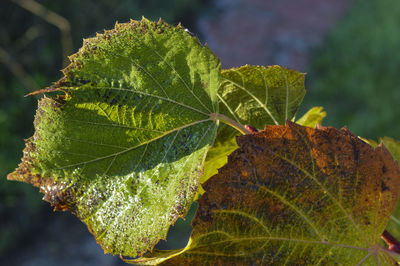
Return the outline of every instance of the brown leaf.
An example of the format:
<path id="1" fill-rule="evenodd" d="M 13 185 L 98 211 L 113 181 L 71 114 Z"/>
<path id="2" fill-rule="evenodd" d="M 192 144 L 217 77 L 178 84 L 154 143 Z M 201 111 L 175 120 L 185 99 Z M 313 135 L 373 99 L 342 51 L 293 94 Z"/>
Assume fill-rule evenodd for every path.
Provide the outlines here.
<path id="1" fill-rule="evenodd" d="M 308 128 L 287 121 L 286 126 L 267 126 L 263 132 L 237 137 L 239 148 L 230 155 L 228 162 L 217 174 L 205 183 L 206 192 L 199 201 L 199 208 L 193 223 L 194 228 L 190 243 L 184 252 L 172 258 L 164 263 L 191 264 L 206 262 L 212 265 L 264 264 L 329 265 L 335 264 L 354 265 L 358 263 L 389 265 L 396 263 L 385 248 L 379 246 L 380 238 L 398 199 L 400 188 L 400 170 L 398 165 L 384 146 L 380 145 L 375 149 L 355 136 L 346 128 L 339 130 L 330 127 Z"/>

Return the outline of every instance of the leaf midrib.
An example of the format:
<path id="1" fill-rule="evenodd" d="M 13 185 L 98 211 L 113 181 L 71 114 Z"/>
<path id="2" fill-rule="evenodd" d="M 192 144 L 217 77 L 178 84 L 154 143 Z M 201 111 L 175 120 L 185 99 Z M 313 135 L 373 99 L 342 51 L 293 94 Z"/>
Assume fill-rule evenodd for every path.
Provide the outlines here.
<path id="1" fill-rule="evenodd" d="M 121 151 L 104 156 L 100 157 L 90 160 L 74 164 L 72 164 L 56 168 L 50 169 L 51 170 L 59 170 L 72 167 L 81 165 L 95 162 L 115 156 L 117 156 L 128 152 L 138 148 L 144 145 L 151 143 L 168 135 L 174 132 L 180 131 L 181 130 L 201 123 L 214 120 L 212 118 L 208 118 L 208 119 L 201 120 L 193 122 L 171 130 L 165 132 L 156 137 L 144 142 L 134 146 Z"/>
<path id="2" fill-rule="evenodd" d="M 112 90 L 123 91 L 140 94 L 146 96 L 155 98 L 173 103 L 180 106 L 197 112 L 204 115 L 209 116 L 209 113 L 206 113 L 198 109 L 193 107 L 176 101 L 172 99 L 161 96 L 140 91 L 135 88 L 131 89 L 125 88 L 120 88 L 108 86 L 104 87 L 98 86 L 93 86 L 89 88 L 92 89 L 96 89 L 100 90 L 105 89 L 105 90 L 109 89 Z M 74 87 L 62 87 L 59 89 L 65 89 L 78 91 L 83 88 L 76 86 Z"/>

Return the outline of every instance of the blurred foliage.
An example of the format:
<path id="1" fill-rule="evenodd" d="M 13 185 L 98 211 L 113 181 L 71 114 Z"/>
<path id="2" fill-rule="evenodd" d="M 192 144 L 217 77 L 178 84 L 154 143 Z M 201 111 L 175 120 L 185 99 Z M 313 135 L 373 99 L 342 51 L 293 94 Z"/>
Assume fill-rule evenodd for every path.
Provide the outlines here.
<path id="1" fill-rule="evenodd" d="M 400 37 L 398 33 L 400 25 L 400 1 L 396 0 L 366 1 L 359 0 L 354 2 L 353 7 L 344 19 L 337 26 L 325 42 L 314 54 L 314 59 L 308 76 L 307 93 L 303 110 L 316 104 L 323 106 L 328 114 L 323 124 L 340 128 L 346 125 L 355 133 L 362 136 L 375 139 L 379 136 L 389 136 L 400 139 L 400 124 L 398 120 L 400 113 L 399 103 L 400 99 L 400 54 L 398 50 L 400 46 Z"/>
<path id="2" fill-rule="evenodd" d="M 61 77 L 63 47 L 60 30 L 47 22 L 41 17 L 33 14 L 13 1 L 0 1 L 0 8 L 0 180 L 0 258 L 5 255 L 7 250 L 13 250 L 18 242 L 33 225 L 42 223 L 40 213 L 44 206 L 49 209 L 48 204 L 40 200 L 42 195 L 32 186 L 6 181 L 6 175 L 17 167 L 21 157 L 24 144 L 23 139 L 33 135 L 33 120 L 36 107 L 36 99 L 32 97 L 22 97 L 33 90 L 45 87 Z M 96 32 L 101 32 L 114 27 L 115 21 L 126 22 L 130 19 L 139 19 L 143 16 L 156 21 L 161 17 L 169 23 L 174 24 L 180 22 L 194 32 L 196 31 L 194 22 L 207 5 L 208 0 L 173 0 L 169 1 L 147 0 L 114 0 L 82 1 L 78 0 L 62 1 L 42 0 L 37 2 L 49 10 L 65 18 L 70 24 L 74 53 L 81 47 L 83 38 L 94 36 Z"/>
<path id="3" fill-rule="evenodd" d="M 0 156 L 0 250 L 0 254 L 7 246 L 12 245 L 14 241 L 20 232 L 21 228 L 29 226 L 29 218 L 36 212 L 41 205 L 40 196 L 35 189 L 26 186 L 11 182 L 7 182 L 5 178 L 8 173 L 15 168 L 23 148 L 23 138 L 31 131 L 32 123 L 32 118 L 25 115 L 28 113 L 32 114 L 35 108 L 34 99 L 24 99 L 23 96 L 26 92 L 22 86 L 15 80 L 7 82 L 7 77 L 4 76 L 4 72 L 0 72 Z"/>

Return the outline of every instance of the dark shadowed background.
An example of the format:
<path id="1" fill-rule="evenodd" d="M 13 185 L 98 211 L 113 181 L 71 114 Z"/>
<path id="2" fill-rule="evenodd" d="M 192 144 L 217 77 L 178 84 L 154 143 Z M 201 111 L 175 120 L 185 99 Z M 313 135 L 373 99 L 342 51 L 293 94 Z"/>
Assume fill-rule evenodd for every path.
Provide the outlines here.
<path id="1" fill-rule="evenodd" d="M 23 139 L 32 135 L 37 98 L 23 96 L 33 90 L 45 87 L 62 76 L 59 70 L 68 63 L 66 56 L 77 51 L 82 44 L 82 39 L 113 27 L 116 21 L 123 22 L 143 16 L 156 21 L 160 16 L 169 23 L 175 25 L 180 22 L 199 37 L 203 43 L 207 41 L 213 51 L 219 56 L 225 69 L 246 64 L 267 65 L 277 64 L 308 73 L 306 84 L 307 94 L 299 116 L 312 106 L 324 106 L 328 114 L 324 124 L 339 127 L 346 125 L 357 135 L 375 139 L 379 136 L 389 136 L 400 139 L 400 33 L 400 0 L 365 1 L 361 0 L 210 0 L 93 0 L 89 1 L 19 0 L 1 0 L 0 5 L 0 265 L 124 265 L 118 257 L 104 254 L 82 222 L 69 213 L 53 213 L 49 205 L 41 200 L 42 196 L 37 189 L 26 184 L 6 181 L 6 175 L 18 166 L 24 144 Z M 185 246 L 190 232 L 190 217 L 185 221 L 179 220 L 167 240 L 159 244 L 158 248 L 175 248 Z M 195 207 L 190 214 L 194 215 Z"/>

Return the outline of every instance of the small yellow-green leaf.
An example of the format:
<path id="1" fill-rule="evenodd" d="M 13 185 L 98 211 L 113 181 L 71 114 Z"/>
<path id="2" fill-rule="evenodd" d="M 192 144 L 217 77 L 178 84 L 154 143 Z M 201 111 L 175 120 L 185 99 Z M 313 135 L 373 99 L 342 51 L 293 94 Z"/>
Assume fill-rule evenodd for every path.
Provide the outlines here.
<path id="1" fill-rule="evenodd" d="M 247 65 L 238 68 L 234 68 L 222 71 L 222 83 L 218 91 L 219 105 L 219 112 L 229 117 L 242 125 L 248 124 L 258 129 L 262 129 L 265 125 L 278 124 L 284 124 L 286 120 L 293 120 L 305 94 L 304 82 L 305 74 L 278 66 L 251 66 Z M 204 169 L 204 173 L 201 179 L 201 183 L 205 182 L 208 178 L 217 173 L 218 168 L 222 167 L 227 161 L 227 157 L 231 152 L 237 148 L 235 137 L 241 134 L 228 125 L 221 124 L 219 128 L 215 144 L 210 150 L 207 156 Z"/>
<path id="2" fill-rule="evenodd" d="M 190 36 L 181 26 L 173 27 L 161 21 L 153 22 L 144 19 L 123 24 L 116 24 L 114 29 L 86 40 L 79 52 L 70 57 L 72 64 L 63 71 L 64 77 L 46 91 L 64 91 L 66 95 L 55 98 L 44 98 L 40 100 L 35 119 L 35 133 L 27 142 L 21 165 L 7 178 L 28 182 L 38 187 L 45 195 L 44 199 L 50 202 L 56 209 L 70 210 L 86 224 L 106 253 L 120 254 L 134 257 L 151 250 L 159 240 L 165 238 L 171 224 L 186 214 L 198 189 L 198 184 L 206 154 L 216 135 L 217 123 L 210 115 L 218 110 L 216 95 L 220 80 L 220 62 L 207 47 L 203 47 L 197 39 Z"/>
<path id="3" fill-rule="evenodd" d="M 268 126 L 261 132 L 238 137 L 238 149 L 229 156 L 228 163 L 204 184 L 206 191 L 199 201 L 199 207 L 192 224 L 194 228 L 188 246 L 180 253 L 163 262 L 168 265 L 395 265 L 396 261 L 391 252 L 379 245 L 382 234 L 398 199 L 400 191 L 400 167 L 383 145 L 373 148 L 355 136 L 347 129 L 338 130 L 330 127 L 309 128 L 288 121 L 286 126 Z"/>
<path id="4" fill-rule="evenodd" d="M 326 113 L 327 112 L 323 111 L 323 107 L 314 107 L 309 110 L 309 111 L 296 121 L 297 124 L 310 127 L 315 127 L 317 123 L 318 124 L 322 125 L 322 120 L 326 117 Z"/>
<path id="5" fill-rule="evenodd" d="M 375 148 L 380 144 L 374 140 L 369 139 L 365 139 L 365 138 L 359 136 L 359 138 L 370 145 Z"/>
<path id="6" fill-rule="evenodd" d="M 204 168 L 204 172 L 200 179 L 200 184 L 203 184 L 209 178 L 214 175 L 218 173 L 219 168 L 226 164 L 227 160 L 227 156 L 233 152 L 238 147 L 236 143 L 235 137 L 226 140 L 222 142 L 216 142 L 212 147 L 207 154 L 207 158 L 205 162 Z M 200 186 L 200 194 L 204 193 L 204 190 Z"/>

